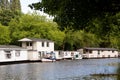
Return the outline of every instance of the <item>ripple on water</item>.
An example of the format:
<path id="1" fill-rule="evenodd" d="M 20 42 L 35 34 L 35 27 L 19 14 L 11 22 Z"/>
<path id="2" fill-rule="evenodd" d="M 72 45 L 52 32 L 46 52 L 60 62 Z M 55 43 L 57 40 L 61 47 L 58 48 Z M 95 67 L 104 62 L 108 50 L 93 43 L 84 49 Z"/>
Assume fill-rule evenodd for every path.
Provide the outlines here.
<path id="1" fill-rule="evenodd" d="M 60 61 L 52 63 L 38 63 L 40 62 L 34 63 L 26 63 L 22 64 L 6 65 L 0 66 L 0 80 L 101 80 L 99 79 L 104 80 L 108 80 L 108 79 L 109 78 L 109 80 L 114 80 L 116 79 L 112 79 L 115 77 L 106 77 L 107 78 L 100 77 L 96 77 L 98 78 L 91 76 L 90 75 L 90 74 L 101 73 L 116 73 L 116 72 L 119 67 L 119 65 L 113 66 L 113 63 L 116 64 L 120 63 L 120 60 L 116 58 L 117 59 L 112 58 L 110 59 L 90 59 L 76 60 Z"/>

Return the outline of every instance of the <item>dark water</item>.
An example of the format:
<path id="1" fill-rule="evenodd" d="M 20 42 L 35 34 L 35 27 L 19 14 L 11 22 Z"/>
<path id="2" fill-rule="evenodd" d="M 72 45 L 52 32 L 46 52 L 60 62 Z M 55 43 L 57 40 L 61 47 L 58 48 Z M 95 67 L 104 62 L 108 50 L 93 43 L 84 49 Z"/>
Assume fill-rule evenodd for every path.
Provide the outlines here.
<path id="1" fill-rule="evenodd" d="M 117 59 L 111 58 L 112 59 L 108 58 L 110 59 L 88 59 L 76 60 L 70 61 L 72 60 L 62 61 L 46 63 L 39 63 L 41 62 L 35 63 L 30 63 L 18 64 L 8 65 L 4 65 L 0 66 L 0 80 L 119 80 L 118 78 L 113 76 L 105 77 L 94 77 L 90 76 L 90 74 L 105 73 L 119 73 L 120 71 L 118 71 L 119 67 L 118 63 L 120 63 L 120 59 L 116 58 Z"/>

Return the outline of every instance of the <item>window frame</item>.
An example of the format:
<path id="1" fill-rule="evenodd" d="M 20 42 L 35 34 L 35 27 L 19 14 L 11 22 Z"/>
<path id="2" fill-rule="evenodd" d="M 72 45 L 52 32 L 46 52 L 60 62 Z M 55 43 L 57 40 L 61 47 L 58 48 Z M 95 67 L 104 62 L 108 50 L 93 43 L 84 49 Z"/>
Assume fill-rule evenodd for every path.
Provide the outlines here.
<path id="1" fill-rule="evenodd" d="M 6 56 L 7 59 L 11 59 L 12 54 L 11 53 L 7 53 Z"/>
<path id="2" fill-rule="evenodd" d="M 91 54 L 92 54 L 93 50 L 91 50 L 87 51 Z"/>
<path id="3" fill-rule="evenodd" d="M 98 55 L 100 55 L 100 50 L 98 50 Z"/>
<path id="4" fill-rule="evenodd" d="M 49 42 L 47 42 L 47 47 L 49 47 Z"/>
<path id="5" fill-rule="evenodd" d="M 15 55 L 16 57 L 20 57 L 20 51 L 15 51 Z"/>
<path id="6" fill-rule="evenodd" d="M 26 46 L 33 46 L 33 43 L 31 42 L 26 42 Z"/>
<path id="7" fill-rule="evenodd" d="M 42 42 L 42 47 L 44 47 L 44 42 Z"/>

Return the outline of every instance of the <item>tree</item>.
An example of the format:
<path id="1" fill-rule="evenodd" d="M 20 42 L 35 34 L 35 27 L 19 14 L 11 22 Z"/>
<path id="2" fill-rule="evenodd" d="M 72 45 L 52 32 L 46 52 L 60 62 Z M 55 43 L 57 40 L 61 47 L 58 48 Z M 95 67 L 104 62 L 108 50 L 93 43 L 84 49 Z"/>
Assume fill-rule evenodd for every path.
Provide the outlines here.
<path id="1" fill-rule="evenodd" d="M 62 32 L 58 29 L 58 25 L 54 22 L 53 21 L 48 19 L 44 16 L 40 16 L 39 14 L 34 13 L 32 14 L 24 14 L 20 17 L 18 18 L 20 19 L 12 19 L 12 20 L 9 25 L 10 32 L 10 36 L 12 40 L 11 44 L 18 44 L 17 40 L 18 40 L 25 37 L 32 38 L 40 38 L 49 39 L 54 41 L 56 46 L 57 46 L 56 49 L 60 48 L 58 47 L 61 46 L 64 39 L 64 34 L 65 36 L 64 32 Z"/>
<path id="2" fill-rule="evenodd" d="M 0 34 L 0 44 L 9 44 L 11 40 L 9 36 L 10 35 L 10 31 L 9 31 L 8 27 L 4 26 L 0 24 L 0 31 L 1 29 Z"/>
<path id="3" fill-rule="evenodd" d="M 34 14 L 24 14 L 20 17 L 18 19 L 16 18 L 12 19 L 10 23 L 9 24 L 9 28 L 11 32 L 9 33 L 12 35 L 10 35 L 12 39 L 11 45 L 12 44 L 17 44 L 18 43 L 17 40 L 18 40 L 25 37 L 33 37 L 40 38 L 41 37 L 40 32 L 40 28 L 39 30 L 40 25 L 37 23 L 43 22 L 41 21 L 45 21 L 45 18 L 44 20 L 42 19 L 43 17 L 37 15 L 33 13 Z"/>
<path id="4" fill-rule="evenodd" d="M 0 10 L 0 23 L 3 25 L 8 26 L 8 25 L 11 20 L 12 19 L 13 19 L 15 15 L 14 15 L 12 11 L 5 9 L 7 10 Z"/>
<path id="5" fill-rule="evenodd" d="M 5 9 L 13 11 L 14 12 L 18 11 L 21 12 L 21 7 L 20 0 L 0 0 L 0 10 L 7 10 Z"/>
<path id="6" fill-rule="evenodd" d="M 120 11 L 120 0 L 41 0 L 43 1 L 36 3 L 31 4 L 33 5 L 28 5 L 32 8 L 37 10 L 41 10 L 50 15 L 54 16 L 54 20 L 60 25 L 61 29 L 64 29 L 64 27 L 72 26 L 75 29 L 84 29 L 86 27 L 86 23 L 88 22 L 95 17 L 99 17 L 100 16 L 102 17 L 104 14 L 109 13 L 112 15 L 113 15 L 118 12 Z"/>
<path id="7" fill-rule="evenodd" d="M 80 30 L 79 31 L 75 31 L 74 34 L 73 41 L 74 39 L 74 46 L 78 49 L 82 47 L 99 47 L 100 39 L 101 38 L 99 38 L 94 34 Z"/>
<path id="8" fill-rule="evenodd" d="M 8 26 L 8 25 L 11 20 L 11 19 L 19 17 L 21 14 L 21 10 L 20 1 L 18 0 L 10 0 L 10 2 L 7 0 L 0 0 L 0 23 L 3 25 Z"/>
<path id="9" fill-rule="evenodd" d="M 21 12 L 21 7 L 20 0 L 10 0 L 10 6 L 12 11 L 14 12 L 18 11 Z"/>
<path id="10" fill-rule="evenodd" d="M 74 46 L 73 48 L 74 42 L 74 37 L 73 39 L 74 35 L 73 31 L 74 33 L 73 29 L 69 28 L 65 28 L 64 33 L 65 31 L 66 36 L 65 34 L 64 45 L 64 50 L 74 50 Z"/>
<path id="11" fill-rule="evenodd" d="M 110 47 L 119 48 L 120 50 L 120 43 L 119 45 L 120 35 L 119 36 L 120 32 L 119 29 L 120 31 L 120 20 L 119 22 L 120 17 L 120 13 L 115 13 L 117 14 L 110 16 L 112 15 L 107 14 L 103 17 L 105 18 L 98 18 L 98 17 L 94 19 L 89 22 L 87 28 L 86 26 L 85 31 L 89 32 L 94 34 L 101 39 L 100 44 L 99 43 L 100 47 Z"/>
<path id="12" fill-rule="evenodd" d="M 68 28 L 64 30 L 66 35 L 65 34 L 64 45 L 64 50 L 76 50 L 80 48 L 87 47 L 99 47 L 99 45 L 100 39 L 94 34 L 86 32 L 82 30 L 76 30 L 76 31 L 72 29 L 70 29 Z"/>
<path id="13" fill-rule="evenodd" d="M 49 39 L 53 41 L 54 41 L 55 45 L 55 50 L 64 50 L 64 45 L 65 33 L 61 31 L 58 29 L 56 30 L 50 30 L 47 35 L 48 35 L 48 39 Z"/>
<path id="14" fill-rule="evenodd" d="M 9 7 L 9 3 L 8 0 L 0 0 L 0 10 L 7 9 L 9 9 L 10 5 Z"/>

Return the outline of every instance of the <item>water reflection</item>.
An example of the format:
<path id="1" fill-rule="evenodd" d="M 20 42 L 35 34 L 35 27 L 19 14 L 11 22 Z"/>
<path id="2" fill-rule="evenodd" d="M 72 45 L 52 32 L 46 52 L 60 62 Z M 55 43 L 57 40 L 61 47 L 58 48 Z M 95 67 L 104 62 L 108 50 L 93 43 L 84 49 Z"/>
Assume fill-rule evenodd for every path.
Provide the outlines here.
<path id="1" fill-rule="evenodd" d="M 106 77 L 94 76 L 90 76 L 90 74 L 109 73 L 116 73 L 116 69 L 118 74 L 119 72 L 120 74 L 120 64 L 118 68 L 118 65 L 110 65 L 113 64 L 118 64 L 120 61 L 119 59 L 89 59 L 85 59 L 83 60 L 67 61 L 63 61 L 51 63 L 30 63 L 20 64 L 8 65 L 0 66 L 0 80 L 120 80 L 120 76 L 114 77 Z"/>
<path id="2" fill-rule="evenodd" d="M 117 76 L 117 80 L 120 80 L 120 62 L 118 65 L 117 73 L 118 75 Z"/>

